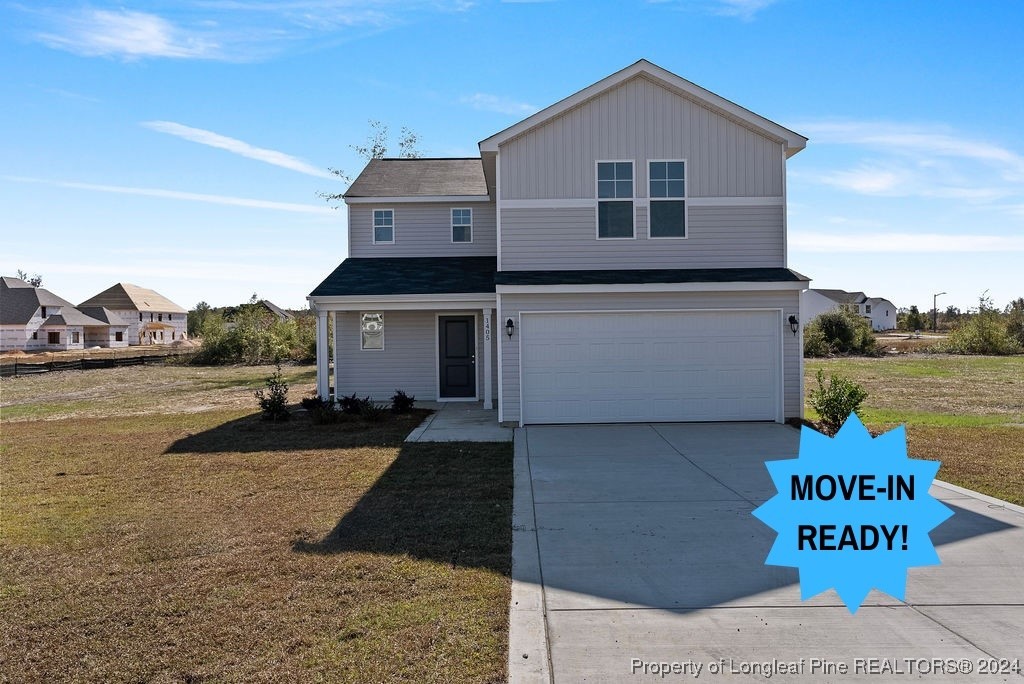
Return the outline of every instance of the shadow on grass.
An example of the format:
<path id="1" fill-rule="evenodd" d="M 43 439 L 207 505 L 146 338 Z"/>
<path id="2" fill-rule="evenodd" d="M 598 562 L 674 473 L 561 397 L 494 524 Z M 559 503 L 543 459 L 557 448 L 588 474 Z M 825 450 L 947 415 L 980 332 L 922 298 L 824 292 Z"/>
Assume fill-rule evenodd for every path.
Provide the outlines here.
<path id="1" fill-rule="evenodd" d="M 296 552 L 315 554 L 361 552 L 407 556 L 454 566 L 482 568 L 509 576 L 511 567 L 511 524 L 513 477 L 511 443 L 414 443 L 403 446 L 397 458 L 325 538 L 317 542 L 297 541 L 293 547 Z"/>
<path id="2" fill-rule="evenodd" d="M 170 454 L 196 453 L 207 454 L 238 452 L 293 451 L 354 448 L 368 446 L 398 446 L 411 431 L 432 412 L 425 409 L 416 409 L 409 413 L 400 415 L 386 414 L 380 422 L 368 422 L 357 417 L 344 416 L 340 423 L 327 425 L 314 425 L 306 414 L 298 413 L 286 422 L 266 422 L 256 413 L 222 423 L 212 428 L 178 439 L 168 447 L 165 453 Z"/>

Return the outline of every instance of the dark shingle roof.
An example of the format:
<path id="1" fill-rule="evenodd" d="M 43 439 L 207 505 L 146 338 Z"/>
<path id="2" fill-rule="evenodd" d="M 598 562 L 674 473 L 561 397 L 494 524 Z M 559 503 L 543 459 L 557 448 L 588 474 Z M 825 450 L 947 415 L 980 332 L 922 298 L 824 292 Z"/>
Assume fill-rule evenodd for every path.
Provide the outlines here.
<path id="1" fill-rule="evenodd" d="M 484 196 L 488 194 L 481 158 L 420 158 L 416 159 L 374 159 L 370 161 L 345 193 L 345 197 L 399 197 L 438 196 Z"/>
<path id="2" fill-rule="evenodd" d="M 311 293 L 312 297 L 417 294 L 470 293 L 494 293 L 495 285 L 624 284 L 706 282 L 799 282 L 808 280 L 805 276 L 786 268 L 718 269 L 577 270 L 543 271 L 510 271 L 496 272 L 496 259 L 492 257 L 426 257 L 422 258 L 351 258 L 346 260 Z"/>
<path id="3" fill-rule="evenodd" d="M 51 315 L 43 322 L 42 326 L 58 326 L 62 325 L 73 326 L 109 327 L 107 323 L 87 315 L 78 310 L 73 307 L 63 307 L 60 314 L 55 315 Z"/>
<path id="4" fill-rule="evenodd" d="M 0 323 L 10 325 L 15 324 L 19 325 L 28 323 L 36 312 L 41 306 L 54 307 L 62 307 L 65 311 L 74 308 L 73 304 L 45 289 L 21 285 L 25 281 L 6 277 L 0 283 Z"/>
<path id="5" fill-rule="evenodd" d="M 331 296 L 464 293 L 493 293 L 496 257 L 416 257 L 412 258 L 349 258 L 344 261 L 310 294 L 314 297 Z"/>
<path id="6" fill-rule="evenodd" d="M 813 289 L 813 291 L 820 294 L 837 303 L 847 303 L 852 304 L 865 302 L 866 298 L 865 292 L 851 292 L 835 289 Z"/>
<path id="7" fill-rule="evenodd" d="M 598 284 L 638 284 L 706 282 L 715 283 L 738 282 L 791 282 L 808 281 L 807 277 L 787 268 L 719 268 L 715 269 L 663 269 L 621 270 L 566 270 L 544 271 L 503 271 L 495 274 L 495 283 L 501 285 L 546 285 L 569 284 L 573 285 Z"/>

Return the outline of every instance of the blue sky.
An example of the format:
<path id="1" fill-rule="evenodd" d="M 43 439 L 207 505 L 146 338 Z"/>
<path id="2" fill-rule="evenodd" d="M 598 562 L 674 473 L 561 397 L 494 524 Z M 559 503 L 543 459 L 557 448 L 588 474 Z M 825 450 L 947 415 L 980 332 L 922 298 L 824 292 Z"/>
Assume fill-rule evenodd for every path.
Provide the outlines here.
<path id="1" fill-rule="evenodd" d="M 643 57 L 811 138 L 808 148 L 789 161 L 789 266 L 814 278 L 813 286 L 856 290 L 929 309 L 932 293 L 945 291 L 939 306 L 971 307 L 986 288 L 999 306 L 1024 293 L 1024 87 L 1024 4 L 1007 2 L 945 2 L 857 3 L 822 0 L 665 0 L 657 2 L 534 2 L 283 0 L 201 0 L 137 2 L 77 2 L 0 4 L 0 142 L 0 198 L 3 239 L 0 272 L 40 272 L 48 288 L 76 303 L 121 280 L 153 288 L 185 306 L 234 304 L 256 292 L 286 307 L 304 306 L 306 294 L 346 256 L 346 211 L 330 209 L 315 193 L 344 190 L 326 167 L 357 173 L 362 163 L 348 145 L 365 140 L 369 118 L 416 130 L 429 156 L 475 156 L 477 141 Z"/>

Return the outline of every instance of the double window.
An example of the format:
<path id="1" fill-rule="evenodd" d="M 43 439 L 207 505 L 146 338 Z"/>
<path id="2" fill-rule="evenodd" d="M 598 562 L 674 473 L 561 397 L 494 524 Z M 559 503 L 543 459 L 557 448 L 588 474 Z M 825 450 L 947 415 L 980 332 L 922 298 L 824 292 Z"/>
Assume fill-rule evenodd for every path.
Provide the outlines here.
<path id="1" fill-rule="evenodd" d="M 600 239 L 634 239 L 634 178 L 632 161 L 598 161 L 597 167 L 598 228 L 596 236 Z"/>
<path id="2" fill-rule="evenodd" d="M 390 244 L 395 242 L 394 210 L 390 209 L 377 209 L 373 211 L 373 240 L 374 244 Z"/>
<path id="3" fill-rule="evenodd" d="M 472 243 L 472 209 L 468 208 L 451 208 L 452 240 L 453 243 Z"/>
<path id="4" fill-rule="evenodd" d="M 680 160 L 658 160 L 649 162 L 649 238 L 686 238 L 686 212 L 685 203 L 686 195 L 685 162 Z"/>

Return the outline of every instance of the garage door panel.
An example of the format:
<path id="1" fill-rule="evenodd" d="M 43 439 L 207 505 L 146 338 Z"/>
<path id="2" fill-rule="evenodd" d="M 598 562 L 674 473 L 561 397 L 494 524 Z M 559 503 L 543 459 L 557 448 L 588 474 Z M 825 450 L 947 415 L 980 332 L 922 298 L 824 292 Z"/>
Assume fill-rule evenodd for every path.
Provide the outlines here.
<path id="1" fill-rule="evenodd" d="M 723 312 L 674 312 L 521 314 L 523 416 L 526 423 L 682 421 L 691 420 L 775 420 L 780 393 L 780 325 L 777 311 L 727 311 Z"/>

